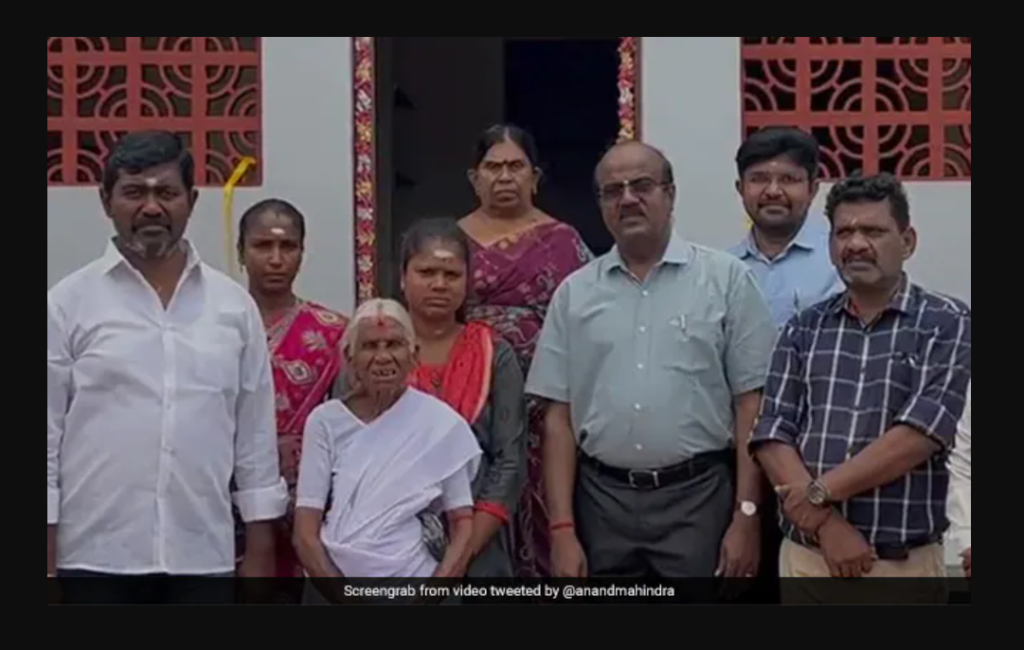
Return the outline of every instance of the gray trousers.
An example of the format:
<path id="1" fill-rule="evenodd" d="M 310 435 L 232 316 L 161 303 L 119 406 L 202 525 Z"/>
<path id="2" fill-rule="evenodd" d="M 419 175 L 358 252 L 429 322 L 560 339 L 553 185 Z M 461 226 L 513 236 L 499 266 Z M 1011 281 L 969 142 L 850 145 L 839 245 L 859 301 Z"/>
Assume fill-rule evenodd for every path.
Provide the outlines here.
<path id="1" fill-rule="evenodd" d="M 721 543 L 733 517 L 735 493 L 732 467 L 726 463 L 715 464 L 703 473 L 681 483 L 650 489 L 636 489 L 601 472 L 584 460 L 579 463 L 574 504 L 577 532 L 588 562 L 588 575 L 595 577 L 663 578 L 712 578 L 717 568 Z"/>

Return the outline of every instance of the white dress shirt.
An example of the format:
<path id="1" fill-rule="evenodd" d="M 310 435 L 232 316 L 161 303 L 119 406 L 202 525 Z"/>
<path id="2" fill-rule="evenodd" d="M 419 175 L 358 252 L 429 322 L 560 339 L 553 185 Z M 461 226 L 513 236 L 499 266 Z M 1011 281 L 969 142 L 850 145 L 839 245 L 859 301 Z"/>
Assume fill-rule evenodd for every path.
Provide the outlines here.
<path id="1" fill-rule="evenodd" d="M 956 554 L 971 549 L 971 392 L 969 388 L 965 410 L 959 426 L 955 446 L 950 458 L 951 483 L 948 504 L 948 515 L 951 527 L 949 537 Z"/>
<path id="2" fill-rule="evenodd" d="M 245 522 L 272 520 L 285 514 L 288 492 L 279 471 L 272 376 L 265 333 L 257 306 L 242 286 L 199 260 L 194 248 L 188 244 L 188 263 L 167 310 L 154 290 L 111 243 L 103 257 L 64 279 L 48 293 L 48 525 L 58 525 L 58 568 L 121 574 L 209 575 L 233 572 L 235 565 L 235 542 L 229 481 L 236 480 L 234 500 Z"/>

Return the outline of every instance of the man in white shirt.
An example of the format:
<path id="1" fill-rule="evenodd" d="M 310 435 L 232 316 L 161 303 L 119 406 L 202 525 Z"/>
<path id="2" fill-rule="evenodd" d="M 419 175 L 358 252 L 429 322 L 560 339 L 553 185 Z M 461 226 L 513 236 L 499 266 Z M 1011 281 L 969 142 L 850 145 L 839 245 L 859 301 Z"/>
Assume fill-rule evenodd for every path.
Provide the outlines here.
<path id="1" fill-rule="evenodd" d="M 971 392 L 969 388 L 965 410 L 958 429 L 955 447 L 950 457 L 950 467 L 951 483 L 948 504 L 948 515 L 951 527 L 949 536 L 952 544 L 960 552 L 966 577 L 971 578 L 971 398 Z"/>
<path id="2" fill-rule="evenodd" d="M 287 492 L 279 471 L 272 378 L 265 333 L 257 307 L 243 287 L 200 261 L 195 249 L 183 236 L 197 198 L 194 161 L 178 137 L 165 131 L 125 135 L 107 159 L 100 196 L 116 232 L 103 257 L 65 278 L 48 292 L 48 576 L 162 576 L 162 580 L 63 581 L 65 599 L 76 586 L 85 600 L 179 602 L 205 598 L 197 583 L 226 585 L 231 581 L 184 579 L 232 575 L 236 569 L 231 495 L 246 525 L 246 554 L 238 572 L 245 577 L 273 575 L 273 522 L 286 512 Z"/>

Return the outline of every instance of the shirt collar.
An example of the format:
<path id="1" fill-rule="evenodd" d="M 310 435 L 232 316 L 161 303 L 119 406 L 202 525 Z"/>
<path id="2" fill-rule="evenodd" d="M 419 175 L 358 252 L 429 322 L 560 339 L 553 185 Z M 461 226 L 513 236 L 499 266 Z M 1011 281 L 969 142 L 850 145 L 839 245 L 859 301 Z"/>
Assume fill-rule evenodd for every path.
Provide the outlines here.
<path id="1" fill-rule="evenodd" d="M 810 214 L 795 237 L 779 257 L 784 257 L 791 249 L 796 248 L 812 252 L 822 246 L 827 240 L 823 235 L 823 229 L 820 215 Z M 752 257 L 763 257 L 763 254 L 758 247 L 754 235 L 754 230 L 752 227 L 738 247 L 738 253 L 742 260 Z"/>
<path id="2" fill-rule="evenodd" d="M 920 288 L 913 284 L 908 275 L 904 272 L 899 288 L 890 299 L 883 313 L 887 311 L 894 311 L 906 315 L 911 315 L 917 312 L 921 306 L 922 297 Z M 853 315 L 857 313 L 850 299 L 849 291 L 847 290 L 833 297 L 828 307 L 829 311 L 834 314 L 838 314 L 844 311 Z"/>
<path id="3" fill-rule="evenodd" d="M 108 241 L 102 260 L 103 264 L 103 272 L 108 273 L 121 266 L 132 267 L 128 261 L 117 247 L 113 238 Z M 187 274 L 200 264 L 201 260 L 195 247 L 189 240 L 181 239 L 181 245 L 185 246 L 187 258 L 183 276 Z"/>
<path id="4" fill-rule="evenodd" d="M 677 234 L 673 223 L 669 243 L 660 263 L 680 266 L 684 266 L 692 262 L 695 253 L 692 245 L 687 242 Z M 616 245 L 608 253 L 609 266 L 607 267 L 609 271 L 614 269 L 629 270 Z"/>

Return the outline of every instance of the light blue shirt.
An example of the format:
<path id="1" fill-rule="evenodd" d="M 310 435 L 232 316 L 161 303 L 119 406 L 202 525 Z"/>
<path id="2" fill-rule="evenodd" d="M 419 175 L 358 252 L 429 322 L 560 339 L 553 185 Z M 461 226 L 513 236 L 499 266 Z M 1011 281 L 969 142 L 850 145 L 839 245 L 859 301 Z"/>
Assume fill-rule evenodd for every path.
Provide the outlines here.
<path id="1" fill-rule="evenodd" d="M 674 233 L 662 261 L 643 282 L 631 273 L 616 248 L 569 276 L 556 290 L 541 333 L 527 382 L 527 394 L 570 405 L 572 423 L 580 451 L 608 465 L 629 469 L 660 469 L 704 453 L 725 450 L 734 442 L 734 397 L 763 388 L 777 331 L 753 273 L 734 256 L 687 242 Z"/>
<path id="2" fill-rule="evenodd" d="M 773 259 L 768 259 L 757 247 L 752 232 L 729 252 L 743 260 L 752 270 L 769 304 L 773 320 L 781 328 L 796 314 L 846 289 L 831 260 L 829 248 L 830 228 L 828 221 L 821 215 L 811 214 L 796 237 L 780 255 Z"/>

